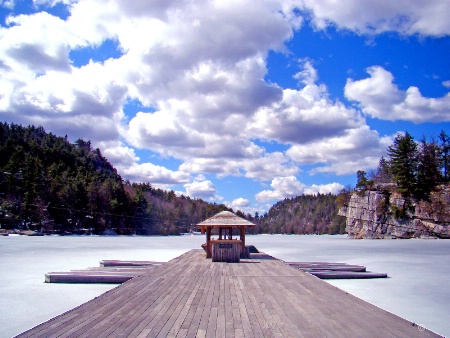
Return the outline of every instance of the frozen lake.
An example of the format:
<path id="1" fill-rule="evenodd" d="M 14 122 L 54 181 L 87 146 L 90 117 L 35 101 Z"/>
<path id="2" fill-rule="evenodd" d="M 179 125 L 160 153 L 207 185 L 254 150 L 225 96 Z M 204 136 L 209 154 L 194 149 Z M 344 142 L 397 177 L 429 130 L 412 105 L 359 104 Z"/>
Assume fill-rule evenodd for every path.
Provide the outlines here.
<path id="1" fill-rule="evenodd" d="M 352 240 L 342 236 L 248 235 L 246 243 L 255 245 L 258 249 L 285 261 L 327 261 L 351 263 L 365 265 L 371 271 L 388 273 L 389 278 L 369 280 L 335 280 L 330 283 L 380 307 L 443 335 L 450 336 L 450 259 L 450 240 Z M 199 248 L 205 240 L 204 236 L 183 236 L 179 237 L 0 237 L 0 270 L 2 285 L 0 289 L 0 337 L 10 337 L 83 303 L 116 286 L 114 285 L 44 284 L 44 273 L 52 271 L 63 271 L 98 266 L 100 260 L 107 259 L 167 261 L 191 249 Z"/>

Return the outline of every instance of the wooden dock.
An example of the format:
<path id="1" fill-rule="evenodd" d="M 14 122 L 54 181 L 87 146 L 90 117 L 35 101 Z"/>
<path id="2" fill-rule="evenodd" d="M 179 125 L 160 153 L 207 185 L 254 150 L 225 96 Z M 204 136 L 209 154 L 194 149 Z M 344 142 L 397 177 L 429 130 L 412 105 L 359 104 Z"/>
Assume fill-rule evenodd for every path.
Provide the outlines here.
<path id="1" fill-rule="evenodd" d="M 19 337 L 256 337 L 440 337 L 431 332 L 349 294 L 319 279 L 265 254 L 252 254 L 250 259 L 241 259 L 241 263 L 217 263 L 205 258 L 203 250 L 192 250 L 135 278 L 76 308 L 22 333 Z"/>

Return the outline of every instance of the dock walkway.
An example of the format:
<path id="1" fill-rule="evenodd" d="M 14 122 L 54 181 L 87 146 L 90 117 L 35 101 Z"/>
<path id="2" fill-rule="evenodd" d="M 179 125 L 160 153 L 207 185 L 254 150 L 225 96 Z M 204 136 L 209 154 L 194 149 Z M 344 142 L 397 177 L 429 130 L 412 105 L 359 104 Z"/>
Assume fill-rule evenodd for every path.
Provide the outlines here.
<path id="1" fill-rule="evenodd" d="M 239 263 L 217 263 L 205 258 L 203 250 L 192 250 L 131 280 L 76 308 L 22 333 L 19 337 L 256 337 L 439 337 L 433 333 L 351 295 L 313 276 L 289 266 L 281 261 L 265 254 L 252 254 L 250 259 L 244 259 Z"/>

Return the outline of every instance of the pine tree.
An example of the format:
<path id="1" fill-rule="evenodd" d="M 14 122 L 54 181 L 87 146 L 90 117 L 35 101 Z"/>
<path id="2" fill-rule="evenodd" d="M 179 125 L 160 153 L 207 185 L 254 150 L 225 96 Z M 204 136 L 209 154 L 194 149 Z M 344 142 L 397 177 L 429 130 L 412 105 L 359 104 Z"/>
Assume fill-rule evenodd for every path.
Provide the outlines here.
<path id="1" fill-rule="evenodd" d="M 383 156 L 382 156 L 379 162 L 379 164 L 376 171 L 372 173 L 370 177 L 374 182 L 379 183 L 388 183 L 392 182 L 392 179 L 389 168 L 389 164 L 385 157 Z"/>
<path id="2" fill-rule="evenodd" d="M 366 190 L 372 188 L 374 183 L 374 181 L 372 180 L 368 180 L 366 172 L 361 170 L 358 170 L 357 173 L 357 180 L 356 189 L 362 190 Z"/>
<path id="3" fill-rule="evenodd" d="M 439 136 L 441 143 L 440 147 L 441 155 L 441 166 L 443 174 L 442 175 L 443 180 L 445 183 L 450 181 L 450 136 L 446 134 L 444 130 L 442 130 Z"/>
<path id="4" fill-rule="evenodd" d="M 428 199 L 430 193 L 436 186 L 441 181 L 440 162 L 440 153 L 439 148 L 435 141 L 429 142 L 428 144 L 424 138 L 421 142 L 419 155 L 418 158 L 417 184 L 414 193 L 415 197 L 419 199 Z"/>
<path id="5" fill-rule="evenodd" d="M 398 189 L 404 196 L 409 196 L 414 192 L 417 182 L 418 156 L 417 145 L 411 135 L 407 131 L 405 135 L 399 134 L 395 137 L 393 145 L 388 147 L 388 154 L 390 159 L 389 164 L 391 174 L 395 183 L 397 183 Z"/>

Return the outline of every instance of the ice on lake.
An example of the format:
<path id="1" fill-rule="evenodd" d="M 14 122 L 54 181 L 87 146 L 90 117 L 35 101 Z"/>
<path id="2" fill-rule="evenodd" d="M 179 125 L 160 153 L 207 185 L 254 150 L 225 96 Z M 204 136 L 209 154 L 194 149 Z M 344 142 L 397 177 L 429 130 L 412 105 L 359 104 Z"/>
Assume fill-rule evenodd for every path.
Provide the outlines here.
<path id="1" fill-rule="evenodd" d="M 368 280 L 336 280 L 328 282 L 380 307 L 411 321 L 422 325 L 440 334 L 450 336 L 450 240 L 352 240 L 344 236 L 247 235 L 246 243 L 255 245 L 258 249 L 285 261 L 321 261 L 342 262 L 364 265 L 371 271 L 388 273 L 389 278 Z M 62 237 L 0 237 L 0 269 L 2 284 L 0 291 L 0 337 L 11 337 L 55 316 L 73 308 L 111 289 L 114 285 L 70 284 L 44 284 L 44 274 L 51 271 L 63 271 L 98 266 L 101 259 L 168 261 L 191 249 L 198 249 L 205 240 L 204 236 L 152 237 L 98 237 L 94 236 L 78 237 L 74 236 Z"/>

